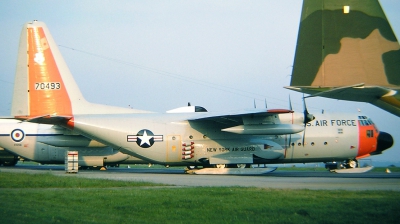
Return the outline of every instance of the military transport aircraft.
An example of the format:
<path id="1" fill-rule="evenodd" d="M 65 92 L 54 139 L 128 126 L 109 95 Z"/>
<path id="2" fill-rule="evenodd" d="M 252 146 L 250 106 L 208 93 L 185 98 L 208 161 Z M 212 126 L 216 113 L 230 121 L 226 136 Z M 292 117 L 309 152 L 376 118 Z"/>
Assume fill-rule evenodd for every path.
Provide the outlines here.
<path id="1" fill-rule="evenodd" d="M 21 36 L 15 84 L 14 98 L 12 108 L 12 114 L 16 119 L 24 121 L 21 126 L 2 134 L 3 138 L 10 138 L 23 148 L 26 140 L 13 135 L 25 132 L 24 124 L 28 122 L 56 125 L 67 129 L 125 153 L 153 163 L 174 166 L 232 167 L 246 167 L 250 164 L 291 163 L 344 161 L 347 167 L 357 167 L 357 159 L 380 153 L 393 145 L 392 135 L 378 130 L 373 122 L 367 116 L 360 114 L 309 114 L 306 108 L 302 114 L 288 109 L 256 109 L 227 113 L 212 113 L 200 106 L 190 106 L 179 108 L 163 113 L 156 113 L 89 103 L 83 97 L 44 22 L 34 21 L 24 25 Z"/>
<path id="2" fill-rule="evenodd" d="M 26 160 L 38 162 L 44 164 L 64 164 L 66 151 L 78 151 L 78 165 L 82 168 L 93 168 L 91 167 L 101 168 L 105 166 L 117 166 L 122 163 L 139 164 L 147 164 L 148 162 L 128 155 L 96 141 L 92 140 L 61 127 L 47 124 L 39 124 L 27 122 L 23 122 L 15 119 L 0 119 L 0 146 L 13 155 L 17 155 Z M 3 153 L 3 157 L 9 158 L 10 162 L 4 164 L 7 165 L 15 165 L 18 160 L 13 156 L 12 163 L 10 159 L 10 154 Z"/>
<path id="3" fill-rule="evenodd" d="M 377 0 L 304 0 L 300 24 L 294 64 L 290 86 L 285 88 L 305 93 L 312 94 L 308 97 L 318 96 L 343 100 L 368 102 L 393 114 L 400 116 L 400 58 L 400 46 L 386 16 Z"/>

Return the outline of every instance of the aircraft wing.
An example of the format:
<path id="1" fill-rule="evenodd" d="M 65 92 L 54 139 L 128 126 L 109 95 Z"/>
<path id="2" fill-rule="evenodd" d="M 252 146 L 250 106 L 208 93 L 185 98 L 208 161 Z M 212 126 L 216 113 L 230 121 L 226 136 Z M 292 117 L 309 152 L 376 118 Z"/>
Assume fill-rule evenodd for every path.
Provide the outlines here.
<path id="1" fill-rule="evenodd" d="M 189 119 L 191 126 L 196 129 L 202 129 L 205 122 L 211 122 L 220 127 L 222 131 L 227 132 L 238 134 L 265 135 L 271 135 L 292 134 L 300 132 L 304 130 L 304 125 L 300 124 L 294 124 L 293 121 L 286 123 L 281 123 L 280 118 L 276 115 L 287 114 L 291 114 L 294 112 L 292 110 L 282 109 L 274 109 L 268 110 L 246 111 L 228 114 L 207 114 L 201 115 L 197 117 Z"/>
<path id="2" fill-rule="evenodd" d="M 303 86 L 290 86 L 285 88 L 296 91 L 311 94 L 311 95 L 306 97 L 323 97 L 335 99 L 353 101 L 362 102 L 366 102 L 372 104 L 397 116 L 400 116 L 400 95 L 399 93 L 400 87 L 392 88 L 388 88 L 380 86 L 365 86 L 363 83 L 354 85 L 341 87 L 325 87 Z"/>
<path id="3" fill-rule="evenodd" d="M 228 113 L 220 114 L 213 114 L 215 113 L 206 114 L 203 116 L 198 117 L 190 119 L 188 120 L 191 121 L 213 121 L 219 123 L 230 125 L 242 124 L 243 122 L 243 117 L 263 117 L 270 116 L 278 114 L 293 113 L 293 111 L 292 110 L 280 109 L 275 109 L 267 110 L 266 109 L 262 110 L 240 111 L 227 114 Z"/>

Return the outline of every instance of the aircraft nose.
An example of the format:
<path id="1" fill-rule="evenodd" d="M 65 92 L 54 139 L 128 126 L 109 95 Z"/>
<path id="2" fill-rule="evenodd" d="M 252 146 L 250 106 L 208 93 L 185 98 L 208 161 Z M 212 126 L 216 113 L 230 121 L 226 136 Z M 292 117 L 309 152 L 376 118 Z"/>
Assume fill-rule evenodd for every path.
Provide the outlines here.
<path id="1" fill-rule="evenodd" d="M 381 131 L 379 134 L 377 142 L 377 152 L 381 152 L 393 146 L 394 141 L 392 136 L 390 134 Z"/>

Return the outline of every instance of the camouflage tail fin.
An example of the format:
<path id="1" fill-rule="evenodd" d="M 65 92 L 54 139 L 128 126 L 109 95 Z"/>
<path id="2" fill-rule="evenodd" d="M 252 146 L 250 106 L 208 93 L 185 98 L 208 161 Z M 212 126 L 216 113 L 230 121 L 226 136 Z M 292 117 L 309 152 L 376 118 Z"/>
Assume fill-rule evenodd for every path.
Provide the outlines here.
<path id="1" fill-rule="evenodd" d="M 328 87 L 351 86 L 362 83 L 368 86 L 380 86 L 387 87 L 400 85 L 400 46 L 386 17 L 378 1 L 374 0 L 304 0 L 301 18 L 291 82 L 290 86 L 305 87 Z"/>
<path id="2" fill-rule="evenodd" d="M 66 116 L 70 117 L 76 114 L 124 113 L 144 112 L 126 108 L 122 108 L 90 103 L 84 99 L 63 58 L 45 23 L 37 21 L 33 21 L 25 24 L 21 33 L 14 87 L 11 115 L 15 117 L 24 118 L 38 117 L 48 115 Z"/>

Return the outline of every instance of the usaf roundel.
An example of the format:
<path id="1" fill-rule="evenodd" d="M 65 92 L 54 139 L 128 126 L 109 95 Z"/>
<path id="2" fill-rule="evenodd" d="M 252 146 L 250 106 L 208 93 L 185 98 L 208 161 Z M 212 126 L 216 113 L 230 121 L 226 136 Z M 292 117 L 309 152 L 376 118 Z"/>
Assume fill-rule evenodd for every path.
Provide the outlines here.
<path id="1" fill-rule="evenodd" d="M 24 130 L 18 129 L 14 129 L 11 133 L 11 137 L 13 141 L 17 142 L 21 142 L 24 139 L 25 135 L 23 131 Z"/>
<path id="2" fill-rule="evenodd" d="M 154 135 L 151 131 L 146 129 L 142 129 L 135 135 L 127 135 L 127 141 L 130 142 L 136 142 L 138 146 L 142 147 L 143 148 L 147 148 L 151 147 L 154 143 L 155 142 L 159 142 L 163 141 L 163 135 Z"/>

